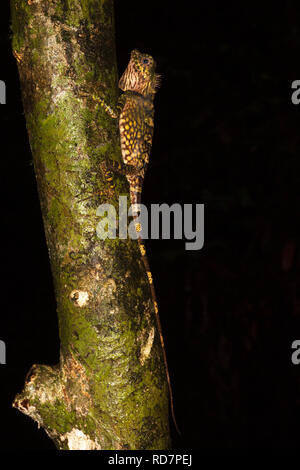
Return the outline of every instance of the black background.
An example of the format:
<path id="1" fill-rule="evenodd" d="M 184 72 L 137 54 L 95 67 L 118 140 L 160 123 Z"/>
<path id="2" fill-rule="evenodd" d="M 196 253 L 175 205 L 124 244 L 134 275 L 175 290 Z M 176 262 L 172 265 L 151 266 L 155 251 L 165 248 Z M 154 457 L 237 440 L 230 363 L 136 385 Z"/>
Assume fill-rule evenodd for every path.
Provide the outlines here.
<path id="1" fill-rule="evenodd" d="M 150 2 L 116 0 L 117 51 L 120 73 L 125 69 L 131 49 L 137 48 L 155 56 L 163 83 L 156 99 L 156 124 L 152 155 L 143 193 L 143 203 L 205 203 L 205 246 L 198 252 L 185 251 L 183 241 L 161 240 L 147 242 L 158 298 L 174 393 L 176 416 L 183 435 L 180 439 L 172 427 L 174 449 L 296 449 L 299 443 L 300 395 L 300 368 L 291 363 L 291 343 L 300 337 L 299 178 L 300 166 L 299 108 L 291 103 L 291 82 L 299 78 L 300 33 L 298 1 L 188 2 L 154 1 Z M 7 365 L 0 365 L 0 449 L 54 449 L 52 442 L 35 423 L 10 406 L 14 396 L 23 386 L 25 375 L 33 363 L 58 363 L 59 342 L 52 283 L 33 169 L 22 107 L 16 64 L 11 52 L 8 5 L 1 1 L 0 35 L 1 77 L 7 84 L 7 104 L 0 107 L 1 141 L 1 256 L 2 262 L 0 338 L 7 343 Z"/>

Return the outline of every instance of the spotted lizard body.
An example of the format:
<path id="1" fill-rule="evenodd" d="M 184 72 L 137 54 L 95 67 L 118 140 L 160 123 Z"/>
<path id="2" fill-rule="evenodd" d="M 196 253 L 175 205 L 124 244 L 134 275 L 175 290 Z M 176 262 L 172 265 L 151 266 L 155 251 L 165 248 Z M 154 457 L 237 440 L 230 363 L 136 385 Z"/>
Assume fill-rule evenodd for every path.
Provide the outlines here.
<path id="1" fill-rule="evenodd" d="M 156 61 L 149 55 L 133 50 L 127 67 L 119 81 L 119 87 L 123 92 L 119 101 L 119 113 L 116 112 L 100 98 L 93 97 L 105 110 L 112 118 L 119 118 L 119 124 L 121 151 L 126 177 L 129 183 L 131 204 L 133 209 L 133 218 L 136 219 L 141 197 L 143 182 L 149 159 L 152 143 L 154 123 L 154 97 L 159 85 L 159 75 L 155 73 Z M 140 224 L 136 223 L 136 229 L 140 251 L 147 274 L 149 282 L 163 355 L 170 397 L 171 412 L 176 429 L 180 434 L 176 421 L 174 412 L 172 391 L 164 343 L 155 290 L 144 243 L 140 234 L 141 230 Z"/>

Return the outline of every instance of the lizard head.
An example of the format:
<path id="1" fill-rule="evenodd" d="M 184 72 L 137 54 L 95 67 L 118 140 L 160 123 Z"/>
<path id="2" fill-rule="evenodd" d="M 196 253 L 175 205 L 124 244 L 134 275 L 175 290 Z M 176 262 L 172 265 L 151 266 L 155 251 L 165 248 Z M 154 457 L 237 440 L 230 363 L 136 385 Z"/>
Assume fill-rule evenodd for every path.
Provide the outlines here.
<path id="1" fill-rule="evenodd" d="M 145 96 L 155 94 L 159 85 L 159 75 L 155 73 L 156 64 L 151 55 L 141 53 L 137 50 L 133 50 L 127 67 L 119 81 L 119 88 L 124 91 L 133 91 L 141 94 Z"/>

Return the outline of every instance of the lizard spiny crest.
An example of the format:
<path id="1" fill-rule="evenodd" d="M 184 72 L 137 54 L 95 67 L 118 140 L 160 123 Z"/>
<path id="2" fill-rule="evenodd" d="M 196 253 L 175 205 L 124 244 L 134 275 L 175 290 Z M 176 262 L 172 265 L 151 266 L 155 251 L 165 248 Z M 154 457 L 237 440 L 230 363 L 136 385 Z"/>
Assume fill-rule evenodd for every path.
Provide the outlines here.
<path id="1" fill-rule="evenodd" d="M 124 91 L 132 91 L 140 94 L 144 96 L 155 94 L 159 85 L 160 78 L 158 74 L 155 73 L 156 64 L 151 55 L 141 53 L 136 49 L 131 52 L 131 58 L 125 71 L 119 81 L 119 88 Z"/>

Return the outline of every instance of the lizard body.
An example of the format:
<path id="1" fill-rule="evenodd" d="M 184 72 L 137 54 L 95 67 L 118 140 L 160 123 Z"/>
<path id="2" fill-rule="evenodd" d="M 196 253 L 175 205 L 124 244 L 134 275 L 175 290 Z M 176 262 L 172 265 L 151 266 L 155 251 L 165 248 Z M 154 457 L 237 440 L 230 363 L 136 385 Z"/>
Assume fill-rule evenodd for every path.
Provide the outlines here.
<path id="1" fill-rule="evenodd" d="M 131 204 L 133 208 L 133 219 L 136 219 L 141 199 L 142 186 L 149 159 L 152 143 L 154 123 L 154 97 L 159 84 L 159 75 L 155 73 L 156 64 L 153 58 L 134 49 L 127 67 L 119 81 L 119 87 L 123 92 L 118 103 L 119 113 L 115 111 L 100 98 L 93 97 L 105 110 L 112 118 L 119 118 L 119 126 L 121 150 L 126 177 L 129 183 Z M 180 432 L 176 422 L 173 404 L 173 397 L 164 342 L 158 308 L 157 300 L 145 247 L 140 234 L 138 240 L 141 255 L 147 274 L 153 302 L 159 336 L 162 348 L 167 380 L 168 384 L 172 417 L 176 428 L 180 435 Z M 140 224 L 136 223 L 136 230 L 138 234 L 142 231 Z"/>

